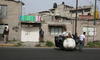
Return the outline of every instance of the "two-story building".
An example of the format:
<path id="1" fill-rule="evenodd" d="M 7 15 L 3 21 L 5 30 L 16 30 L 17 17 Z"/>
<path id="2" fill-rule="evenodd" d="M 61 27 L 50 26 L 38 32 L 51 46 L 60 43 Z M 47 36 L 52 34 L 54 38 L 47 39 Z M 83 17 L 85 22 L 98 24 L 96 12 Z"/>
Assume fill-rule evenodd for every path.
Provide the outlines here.
<path id="1" fill-rule="evenodd" d="M 40 41 L 39 36 L 40 38 L 39 33 L 40 28 L 42 28 L 44 32 L 44 41 L 49 41 L 47 40 L 54 42 L 55 35 L 56 36 L 62 34 L 65 30 L 72 33 L 73 35 L 75 32 L 75 25 L 76 9 L 74 7 L 63 4 L 59 4 L 61 5 L 57 5 L 57 8 L 53 8 L 48 10 L 49 11 L 42 11 L 35 13 L 33 13 L 26 16 L 31 17 L 35 19 L 36 20 L 37 20 L 37 16 L 39 20 L 40 18 L 40 21 L 28 21 L 27 22 L 25 21 L 21 22 L 21 41 L 25 42 L 29 41 L 34 42 L 38 42 Z M 94 13 L 92 8 L 94 7 L 90 6 L 84 6 L 82 7 L 78 7 L 77 13 L 78 17 L 77 20 L 78 18 L 77 23 L 77 31 L 78 35 L 83 34 L 81 33 L 85 32 L 87 33 L 86 38 L 87 36 L 86 42 L 90 41 L 99 40 L 100 40 L 99 34 L 100 36 L 99 32 L 100 26 L 99 28 L 100 22 L 99 18 L 97 21 L 96 19 L 96 25 L 92 24 L 94 23 L 94 18 L 93 13 Z"/>
<path id="2" fill-rule="evenodd" d="M 64 30 L 65 30 L 72 33 L 73 35 L 75 32 L 75 25 L 76 9 L 74 7 L 63 4 L 59 4 L 61 5 L 57 5 L 57 8 L 53 8 L 48 10 L 49 11 L 42 11 L 35 14 L 31 14 L 29 15 L 36 16 L 41 16 L 42 20 L 41 26 L 44 31 L 44 40 L 47 41 L 47 40 L 54 41 L 54 37 L 57 35 L 62 34 Z M 82 7 L 78 7 L 77 13 L 78 17 L 77 20 L 78 18 L 77 23 L 77 31 L 78 35 L 83 34 L 81 33 L 85 32 L 87 33 L 86 38 L 87 36 L 86 42 L 89 41 L 100 40 L 99 35 L 99 31 L 100 27 L 99 26 L 100 22 L 98 17 L 98 20 L 96 20 L 96 25 L 94 25 L 94 11 L 92 6 L 84 6 Z"/>
<path id="3" fill-rule="evenodd" d="M 22 26 L 24 24 L 27 26 L 31 25 L 29 24 L 33 25 L 31 28 L 31 29 L 29 27 L 27 28 L 27 27 L 22 29 L 24 29 L 24 32 L 22 35 L 24 36 L 21 37 L 24 38 L 22 37 L 25 36 L 29 38 L 30 38 L 30 42 L 31 41 L 33 40 L 34 42 L 37 41 L 39 42 L 40 41 L 39 38 L 40 37 L 39 34 L 39 28 L 41 27 L 43 29 L 44 33 L 44 40 L 47 41 L 47 40 L 54 41 L 54 38 L 55 36 L 63 33 L 63 31 L 66 31 L 64 30 L 72 32 L 73 30 L 73 20 L 71 19 L 71 15 L 69 10 L 70 10 L 74 7 L 62 4 L 60 5 L 55 9 L 54 8 L 50 9 L 47 11 L 42 11 L 37 13 L 29 14 L 29 16 L 40 16 L 41 18 L 41 22 L 37 23 L 39 22 L 22 22 Z M 24 40 L 25 41 L 29 41 L 29 40 L 29 39 L 22 39 L 22 41 Z M 30 32 L 27 30 L 29 29 L 30 30 L 32 30 Z M 28 34 L 26 35 L 24 33 L 25 33 L 27 32 Z M 33 24 L 37 25 L 38 26 L 33 26 L 35 25 Z M 35 38 L 30 37 L 33 36 Z M 33 33 L 31 34 L 30 34 L 29 33 Z M 28 36 L 30 35 L 32 36 Z M 36 33 L 38 34 L 35 34 Z"/>
<path id="4" fill-rule="evenodd" d="M 21 10 L 22 9 L 22 5 L 24 5 L 25 4 L 19 1 L 15 1 L 15 0 L 0 0 L 0 35 L 2 35 L 5 26 L 7 26 L 9 28 L 9 40 L 20 40 L 20 24 L 19 24 L 20 21 L 19 21 L 19 16 L 22 14 L 22 10 Z M 2 39 L 0 39 L 1 41 Z M 0 37 L 0 38 L 2 38 Z"/>

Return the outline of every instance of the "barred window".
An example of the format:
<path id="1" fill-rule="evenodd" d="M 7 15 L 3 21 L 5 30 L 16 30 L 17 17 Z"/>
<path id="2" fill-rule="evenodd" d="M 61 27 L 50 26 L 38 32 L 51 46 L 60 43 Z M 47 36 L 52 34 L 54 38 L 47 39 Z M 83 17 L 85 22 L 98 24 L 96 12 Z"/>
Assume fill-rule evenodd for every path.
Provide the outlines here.
<path id="1" fill-rule="evenodd" d="M 7 15 L 7 5 L 0 5 L 0 18 L 5 18 Z"/>
<path id="2" fill-rule="evenodd" d="M 49 31 L 51 35 L 58 35 L 63 33 L 63 31 L 64 27 L 60 26 L 49 26 Z"/>

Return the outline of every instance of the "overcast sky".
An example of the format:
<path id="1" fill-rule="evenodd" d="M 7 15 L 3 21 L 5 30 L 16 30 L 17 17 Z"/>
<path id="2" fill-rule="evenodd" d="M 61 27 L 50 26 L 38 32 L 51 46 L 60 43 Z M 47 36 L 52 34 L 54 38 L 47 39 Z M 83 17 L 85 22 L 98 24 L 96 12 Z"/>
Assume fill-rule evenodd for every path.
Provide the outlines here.
<path id="1" fill-rule="evenodd" d="M 25 4 L 23 8 L 23 14 L 36 13 L 34 12 L 44 11 L 49 9 L 53 7 L 53 3 L 56 2 L 58 4 L 62 4 L 60 3 L 65 2 L 66 5 L 69 5 L 75 7 L 76 1 L 77 0 L 21 0 L 19 1 L 23 1 Z M 87 5 L 91 5 L 89 4 L 91 3 L 93 4 L 94 2 L 93 1 L 95 0 L 89 0 L 92 1 L 92 2 L 88 2 L 90 1 L 88 0 L 79 0 L 79 6 Z M 96 3 L 99 4 L 100 4 L 100 2 Z"/>

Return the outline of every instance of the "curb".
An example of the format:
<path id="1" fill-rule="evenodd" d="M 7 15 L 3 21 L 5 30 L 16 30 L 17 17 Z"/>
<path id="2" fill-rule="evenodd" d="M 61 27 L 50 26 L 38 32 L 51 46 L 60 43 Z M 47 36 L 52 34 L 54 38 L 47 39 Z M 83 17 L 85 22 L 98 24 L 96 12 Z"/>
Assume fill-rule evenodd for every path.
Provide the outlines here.
<path id="1" fill-rule="evenodd" d="M 11 47 L 16 46 L 16 44 L 0 44 L 0 47 Z"/>

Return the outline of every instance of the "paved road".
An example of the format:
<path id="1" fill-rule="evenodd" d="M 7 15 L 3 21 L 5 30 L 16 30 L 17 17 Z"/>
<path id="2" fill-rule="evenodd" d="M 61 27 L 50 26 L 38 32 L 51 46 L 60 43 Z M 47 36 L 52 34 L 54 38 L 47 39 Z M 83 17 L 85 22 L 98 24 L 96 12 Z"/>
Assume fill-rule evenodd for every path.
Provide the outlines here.
<path id="1" fill-rule="evenodd" d="M 82 52 L 76 51 L 64 51 L 59 49 L 49 48 L 0 48 L 0 60 L 100 60 L 100 49 L 83 49 L 83 51 Z"/>

